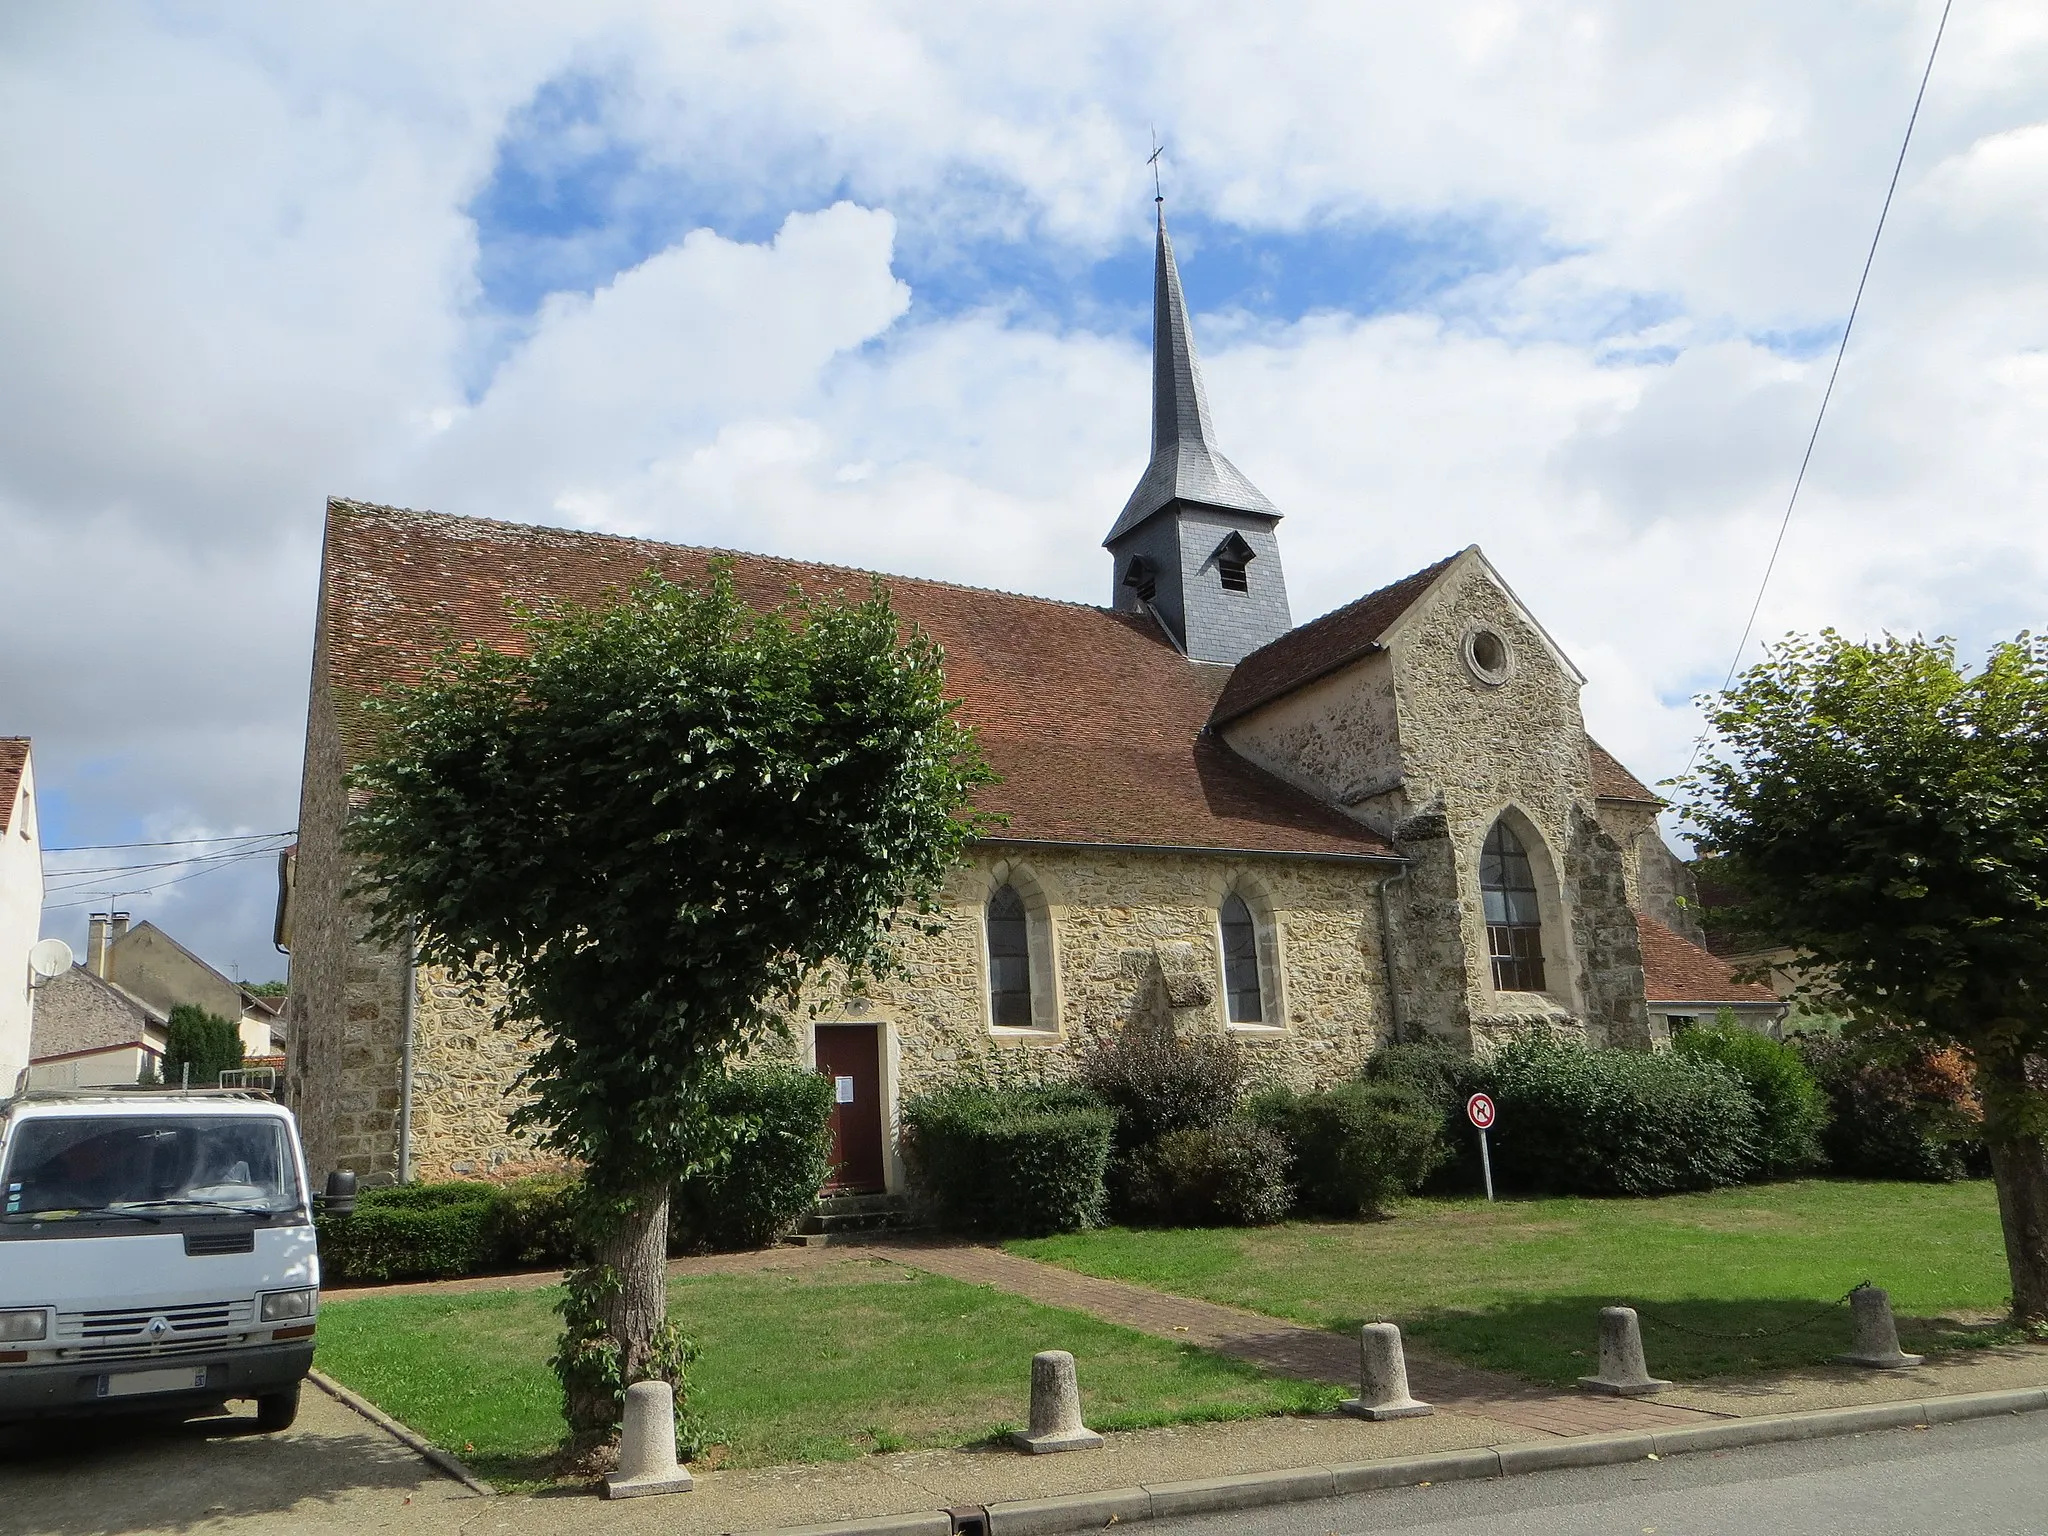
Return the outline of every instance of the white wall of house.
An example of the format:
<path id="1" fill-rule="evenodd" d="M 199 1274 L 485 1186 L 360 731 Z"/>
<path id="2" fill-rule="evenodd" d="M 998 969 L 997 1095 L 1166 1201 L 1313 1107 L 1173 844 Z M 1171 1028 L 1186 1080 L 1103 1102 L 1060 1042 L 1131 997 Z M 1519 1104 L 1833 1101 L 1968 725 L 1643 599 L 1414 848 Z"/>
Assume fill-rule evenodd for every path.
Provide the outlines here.
<path id="1" fill-rule="evenodd" d="M 12 1092 L 17 1076 L 29 1061 L 33 999 L 27 953 L 39 937 L 44 891 L 32 758 L 23 767 L 12 805 L 0 810 L 0 906 L 0 1098 Z"/>

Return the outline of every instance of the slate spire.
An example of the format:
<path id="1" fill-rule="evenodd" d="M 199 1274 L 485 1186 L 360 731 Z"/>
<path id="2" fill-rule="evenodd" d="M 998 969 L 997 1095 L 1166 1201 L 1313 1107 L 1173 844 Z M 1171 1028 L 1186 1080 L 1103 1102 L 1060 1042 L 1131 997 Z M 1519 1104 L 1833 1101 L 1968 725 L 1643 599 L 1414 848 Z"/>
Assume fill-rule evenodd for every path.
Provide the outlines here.
<path id="1" fill-rule="evenodd" d="M 1146 470 L 1104 543 L 1108 546 L 1178 500 L 1278 519 L 1280 511 L 1216 448 L 1207 399 L 1180 278 L 1160 202 L 1156 240 L 1152 458 Z"/>

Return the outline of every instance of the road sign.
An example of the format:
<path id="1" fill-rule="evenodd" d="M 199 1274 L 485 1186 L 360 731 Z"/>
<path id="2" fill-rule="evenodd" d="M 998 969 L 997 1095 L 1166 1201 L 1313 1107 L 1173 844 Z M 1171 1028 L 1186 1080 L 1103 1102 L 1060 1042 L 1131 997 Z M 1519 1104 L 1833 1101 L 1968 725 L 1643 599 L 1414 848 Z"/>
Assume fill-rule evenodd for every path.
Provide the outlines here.
<path id="1" fill-rule="evenodd" d="M 1495 1106 L 1489 1096 L 1483 1093 L 1476 1093 L 1468 1099 L 1466 1110 L 1469 1120 L 1477 1129 L 1484 1131 L 1493 1124 L 1495 1117 Z"/>

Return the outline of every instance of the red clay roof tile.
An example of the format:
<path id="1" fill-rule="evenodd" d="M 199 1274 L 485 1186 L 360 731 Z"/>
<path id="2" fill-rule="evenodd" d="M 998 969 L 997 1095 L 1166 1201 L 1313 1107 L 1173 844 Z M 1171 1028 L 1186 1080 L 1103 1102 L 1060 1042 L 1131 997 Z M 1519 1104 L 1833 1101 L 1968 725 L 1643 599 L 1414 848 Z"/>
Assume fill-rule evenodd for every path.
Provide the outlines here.
<path id="1" fill-rule="evenodd" d="M 30 738 L 18 737 L 0 737 L 0 835 L 9 831 L 14 805 L 30 750 Z"/>
<path id="2" fill-rule="evenodd" d="M 1706 1005 L 1778 1002 L 1776 996 L 1767 986 L 1736 980 L 1728 963 L 1685 939 L 1651 917 L 1636 914 L 1645 976 L 1645 997 L 1651 1003 L 1684 1003 Z"/>
<path id="3" fill-rule="evenodd" d="M 1664 805 L 1668 803 L 1645 785 L 1589 735 L 1588 740 L 1593 789 L 1597 798 Z"/>
<path id="4" fill-rule="evenodd" d="M 998 839 L 1392 858 L 1392 850 L 1366 828 L 1250 764 L 1204 732 L 1219 674 L 1181 659 L 1150 620 L 1082 605 L 749 554 L 730 554 L 736 587 L 755 606 L 774 605 L 797 583 L 810 593 L 864 596 L 871 580 L 881 579 L 900 614 L 920 625 L 944 648 L 947 683 L 1004 781 L 980 793 L 978 803 L 1009 818 Z M 323 572 L 326 663 L 350 755 L 364 747 L 363 719 L 346 705 L 394 680 L 414 679 L 433 651 L 459 640 L 514 645 L 507 601 L 594 601 L 652 568 L 674 581 L 700 581 L 716 551 L 582 532 L 462 518 L 331 500 Z"/>

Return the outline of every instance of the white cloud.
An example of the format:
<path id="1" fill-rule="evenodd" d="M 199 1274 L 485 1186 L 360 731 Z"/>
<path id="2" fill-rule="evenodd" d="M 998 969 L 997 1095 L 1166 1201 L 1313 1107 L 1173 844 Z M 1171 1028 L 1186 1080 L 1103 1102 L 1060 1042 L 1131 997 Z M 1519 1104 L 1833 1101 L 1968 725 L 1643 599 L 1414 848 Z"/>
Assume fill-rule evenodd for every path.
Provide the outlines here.
<path id="1" fill-rule="evenodd" d="M 578 7 L 13 10 L 0 25 L 0 596 L 0 731 L 32 730 L 73 840 L 287 825 L 293 819 L 320 507 L 330 492 L 739 546 L 1099 601 L 1108 567 L 1097 546 L 1144 458 L 1147 372 L 1138 338 L 1044 298 L 936 318 L 902 283 L 907 246 L 958 262 L 985 258 L 992 235 L 1045 248 L 1073 269 L 1108 251 L 1144 270 L 1149 128 L 1167 137 L 1171 209 L 1306 237 L 1335 220 L 1449 220 L 1527 232 L 1511 261 L 1406 314 L 1199 318 L 1223 447 L 1277 502 L 1298 618 L 1477 540 L 1588 671 L 1594 728 L 1650 779 L 1681 767 L 1694 727 L 1685 696 L 1720 679 L 1770 546 L 1938 11 L 1935 0 L 1673 8 L 1578 0 L 1263 10 L 1125 5 L 673 5 L 615 0 Z M 1979 0 L 1954 16 L 1827 429 L 1760 626 L 1950 629 L 1972 645 L 2036 619 L 2048 544 L 2036 506 L 2048 459 L 2048 19 L 2032 0 Z M 509 121 L 545 82 L 581 74 L 603 83 L 603 120 L 585 133 L 694 188 L 772 237 L 693 230 L 586 294 L 556 294 L 515 334 L 481 311 L 473 205 Z M 267 872 L 180 886 L 177 921 L 223 960 L 263 953 Z"/>

